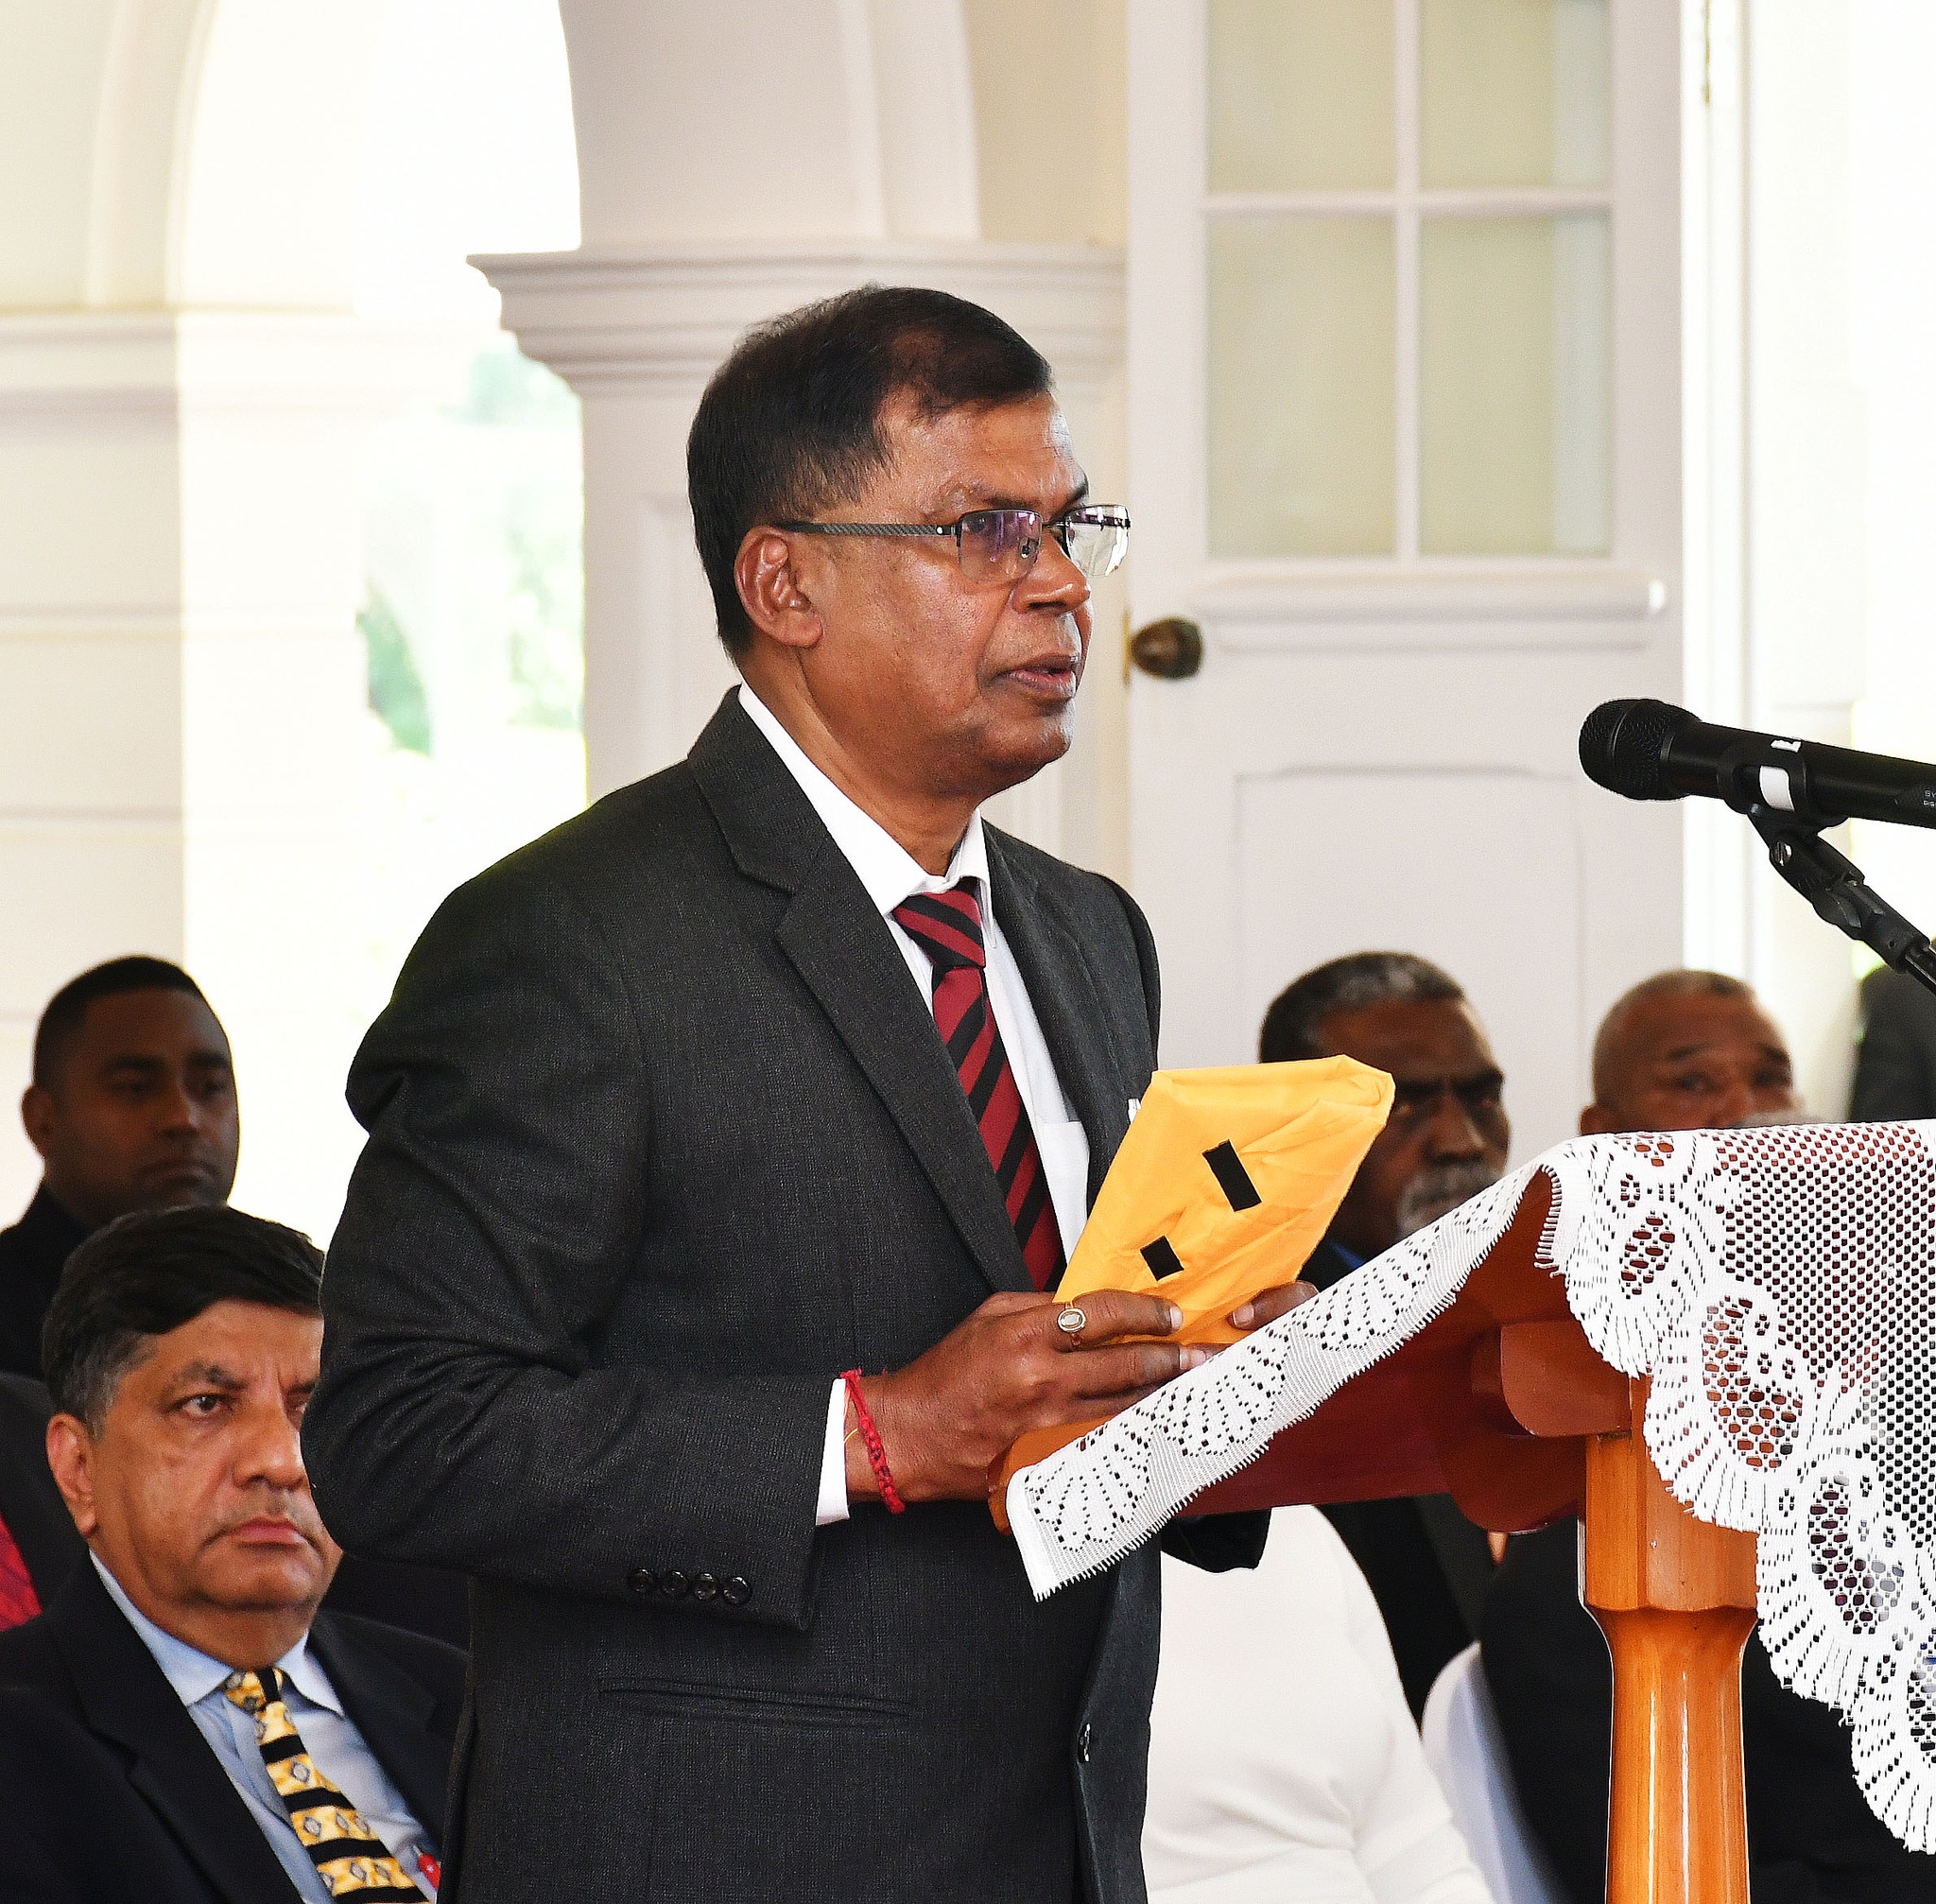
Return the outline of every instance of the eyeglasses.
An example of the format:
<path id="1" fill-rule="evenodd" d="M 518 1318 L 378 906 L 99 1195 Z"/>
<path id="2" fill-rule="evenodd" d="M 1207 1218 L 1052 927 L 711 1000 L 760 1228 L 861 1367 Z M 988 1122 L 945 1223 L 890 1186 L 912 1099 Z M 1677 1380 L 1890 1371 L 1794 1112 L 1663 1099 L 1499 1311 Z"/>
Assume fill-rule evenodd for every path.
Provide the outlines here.
<path id="1" fill-rule="evenodd" d="M 1110 575 L 1125 558 L 1131 523 L 1127 511 L 1117 505 L 1082 505 L 1045 523 L 1039 511 L 1025 507 L 972 511 L 951 525 L 786 521 L 773 525 L 786 531 L 838 536 L 955 539 L 961 571 L 970 581 L 1012 584 L 1030 573 L 1038 559 L 1045 531 L 1053 535 L 1072 563 L 1088 579 Z"/>

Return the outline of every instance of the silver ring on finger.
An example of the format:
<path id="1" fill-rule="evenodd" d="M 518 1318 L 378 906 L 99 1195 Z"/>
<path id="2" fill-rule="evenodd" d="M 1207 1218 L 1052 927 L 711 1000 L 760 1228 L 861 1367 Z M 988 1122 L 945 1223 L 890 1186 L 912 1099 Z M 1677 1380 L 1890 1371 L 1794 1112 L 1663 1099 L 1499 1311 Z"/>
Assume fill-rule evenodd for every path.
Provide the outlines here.
<path id="1" fill-rule="evenodd" d="M 1087 1317 L 1082 1308 L 1075 1304 L 1062 1306 L 1056 1316 L 1056 1327 L 1072 1340 L 1080 1337 L 1086 1326 Z"/>

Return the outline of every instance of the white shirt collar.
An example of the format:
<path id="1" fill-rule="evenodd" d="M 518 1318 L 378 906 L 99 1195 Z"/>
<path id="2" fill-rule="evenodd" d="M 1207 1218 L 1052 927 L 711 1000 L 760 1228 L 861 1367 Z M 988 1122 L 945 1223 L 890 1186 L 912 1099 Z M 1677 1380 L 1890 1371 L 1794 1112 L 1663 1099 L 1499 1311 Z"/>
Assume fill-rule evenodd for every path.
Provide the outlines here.
<path id="1" fill-rule="evenodd" d="M 107 1590 L 155 1659 L 184 1707 L 194 1705 L 223 1687 L 233 1669 L 156 1625 L 135 1606 L 115 1578 L 95 1554 L 90 1558 Z M 344 1710 L 327 1677 L 309 1653 L 306 1635 L 275 1664 L 307 1701 L 341 1716 Z"/>
<path id="2" fill-rule="evenodd" d="M 895 839 L 814 764 L 750 686 L 743 684 L 738 690 L 741 705 L 796 780 L 884 918 L 912 893 L 942 891 L 967 878 L 977 879 L 985 922 L 993 909 L 985 836 L 979 811 L 973 816 L 944 874 L 929 875 Z"/>

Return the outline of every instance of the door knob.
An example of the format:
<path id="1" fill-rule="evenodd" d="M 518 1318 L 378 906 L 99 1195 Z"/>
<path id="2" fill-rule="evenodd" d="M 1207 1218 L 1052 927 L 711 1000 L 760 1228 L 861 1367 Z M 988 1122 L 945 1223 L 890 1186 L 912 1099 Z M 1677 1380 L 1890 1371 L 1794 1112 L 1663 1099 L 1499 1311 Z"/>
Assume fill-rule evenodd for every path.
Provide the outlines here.
<path id="1" fill-rule="evenodd" d="M 1204 645 L 1200 626 L 1184 617 L 1167 617 L 1144 626 L 1130 637 L 1128 645 L 1130 660 L 1145 673 L 1163 680 L 1183 680 L 1197 674 L 1201 665 Z"/>

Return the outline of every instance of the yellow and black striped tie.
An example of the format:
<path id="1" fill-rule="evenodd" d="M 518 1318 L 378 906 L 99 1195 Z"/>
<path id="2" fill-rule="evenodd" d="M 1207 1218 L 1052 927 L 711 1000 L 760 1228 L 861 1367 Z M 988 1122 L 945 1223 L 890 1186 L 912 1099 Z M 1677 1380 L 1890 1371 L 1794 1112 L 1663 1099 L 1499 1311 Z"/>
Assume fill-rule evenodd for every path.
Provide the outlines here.
<path id="1" fill-rule="evenodd" d="M 344 1793 L 328 1779 L 311 1758 L 287 1710 L 280 1670 L 272 1667 L 262 1671 L 235 1671 L 223 1683 L 226 1696 L 252 1719 L 265 1764 L 299 1839 L 333 1897 L 354 1896 L 359 1900 L 410 1900 L 410 1904 L 423 1904 L 427 1894 L 410 1878 L 384 1843 L 373 1833 Z"/>

